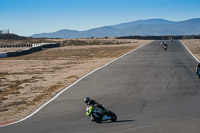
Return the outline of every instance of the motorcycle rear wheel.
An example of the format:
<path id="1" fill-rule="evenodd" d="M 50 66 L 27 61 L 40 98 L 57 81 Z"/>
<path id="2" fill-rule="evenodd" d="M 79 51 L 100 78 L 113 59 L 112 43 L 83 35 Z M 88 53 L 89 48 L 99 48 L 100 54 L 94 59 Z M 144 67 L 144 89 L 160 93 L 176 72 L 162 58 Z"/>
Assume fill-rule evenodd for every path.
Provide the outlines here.
<path id="1" fill-rule="evenodd" d="M 116 114 L 111 111 L 108 112 L 111 117 L 111 121 L 113 122 L 117 121 L 117 117 Z"/>

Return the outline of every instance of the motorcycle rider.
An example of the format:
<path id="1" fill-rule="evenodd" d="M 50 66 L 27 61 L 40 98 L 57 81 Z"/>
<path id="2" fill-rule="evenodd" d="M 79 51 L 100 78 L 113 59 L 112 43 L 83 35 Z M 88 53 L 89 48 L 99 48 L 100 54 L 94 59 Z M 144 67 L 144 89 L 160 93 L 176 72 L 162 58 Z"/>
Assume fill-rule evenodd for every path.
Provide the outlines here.
<path id="1" fill-rule="evenodd" d="M 92 106 L 96 106 L 104 110 L 105 112 L 105 110 L 104 106 L 100 104 L 94 100 L 91 100 L 90 97 L 86 97 L 84 100 L 85 104 L 85 106 L 89 105 Z"/>
<path id="2" fill-rule="evenodd" d="M 166 51 L 168 47 L 167 43 L 165 41 L 162 45 L 162 48 Z"/>
<path id="3" fill-rule="evenodd" d="M 199 77 L 200 78 L 199 72 L 200 70 L 200 63 L 198 63 L 196 67 L 196 73 Z"/>
<path id="4" fill-rule="evenodd" d="M 91 119 L 91 121 L 96 121 L 94 122 L 101 123 L 103 121 L 112 120 L 110 121 L 115 122 L 117 120 L 117 116 L 112 112 L 104 108 L 104 106 L 103 106 L 94 100 L 91 100 L 90 97 L 86 97 L 84 100 L 86 108 L 86 116 L 89 116 Z M 98 109 L 96 108 L 94 108 L 96 110 L 93 110 L 93 106 L 94 107 L 98 107 Z M 96 113 L 94 112 L 97 111 Z M 92 108 L 90 108 L 91 106 Z M 101 108 L 102 110 L 100 110 Z M 103 112 L 101 111 L 103 110 Z"/>

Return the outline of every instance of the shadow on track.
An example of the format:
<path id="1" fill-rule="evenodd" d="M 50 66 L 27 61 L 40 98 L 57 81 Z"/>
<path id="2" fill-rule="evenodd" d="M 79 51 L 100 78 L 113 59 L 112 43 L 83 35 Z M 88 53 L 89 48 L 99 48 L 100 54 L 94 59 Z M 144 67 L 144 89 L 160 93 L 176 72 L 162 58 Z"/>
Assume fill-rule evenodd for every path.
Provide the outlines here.
<path id="1" fill-rule="evenodd" d="M 114 122 L 110 121 L 101 122 L 104 123 L 119 123 L 130 122 L 134 122 L 136 120 L 118 120 Z"/>

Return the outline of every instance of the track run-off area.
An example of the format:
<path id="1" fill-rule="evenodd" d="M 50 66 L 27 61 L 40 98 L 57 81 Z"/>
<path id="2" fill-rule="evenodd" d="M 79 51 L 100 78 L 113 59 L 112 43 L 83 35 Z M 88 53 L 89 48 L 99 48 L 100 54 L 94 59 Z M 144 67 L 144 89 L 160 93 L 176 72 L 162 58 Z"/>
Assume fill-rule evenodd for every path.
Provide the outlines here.
<path id="1" fill-rule="evenodd" d="M 166 41 L 168 45 L 168 49 L 165 53 L 160 44 L 161 41 L 154 41 L 138 49 L 94 72 L 84 78 L 71 87 L 33 116 L 21 122 L 8 126 L 0 127 L 0 133 L 100 133 L 104 132 L 109 133 L 200 133 L 200 83 L 195 73 L 195 68 L 197 61 L 192 56 L 178 40 L 172 41 Z M 85 116 L 85 107 L 83 99 L 88 96 L 100 103 L 105 105 L 106 108 L 114 112 L 118 117 L 118 122 L 105 122 L 98 124 L 90 121 L 89 117 Z"/>

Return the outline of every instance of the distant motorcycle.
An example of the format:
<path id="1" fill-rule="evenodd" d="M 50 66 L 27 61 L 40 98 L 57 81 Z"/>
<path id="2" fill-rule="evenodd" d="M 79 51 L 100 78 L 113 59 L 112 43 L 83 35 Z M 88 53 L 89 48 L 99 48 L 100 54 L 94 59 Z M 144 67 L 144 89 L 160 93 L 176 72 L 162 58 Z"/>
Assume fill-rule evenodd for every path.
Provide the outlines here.
<path id="1" fill-rule="evenodd" d="M 200 79 L 200 63 L 198 63 L 196 67 L 196 73 L 199 79 Z"/>
<path id="2" fill-rule="evenodd" d="M 200 80 L 200 70 L 198 70 L 197 75 Z"/>
<path id="3" fill-rule="evenodd" d="M 115 122 L 117 120 L 117 116 L 111 111 L 105 109 L 105 110 L 102 109 L 96 106 L 92 106 L 88 105 L 86 107 L 86 115 L 90 117 L 91 119 L 91 121 L 95 121 L 97 123 L 102 123 L 100 122 L 105 121 L 112 120 L 110 121 Z"/>
<path id="4" fill-rule="evenodd" d="M 165 42 L 163 45 L 162 43 L 162 47 L 166 53 L 168 46 Z"/>

